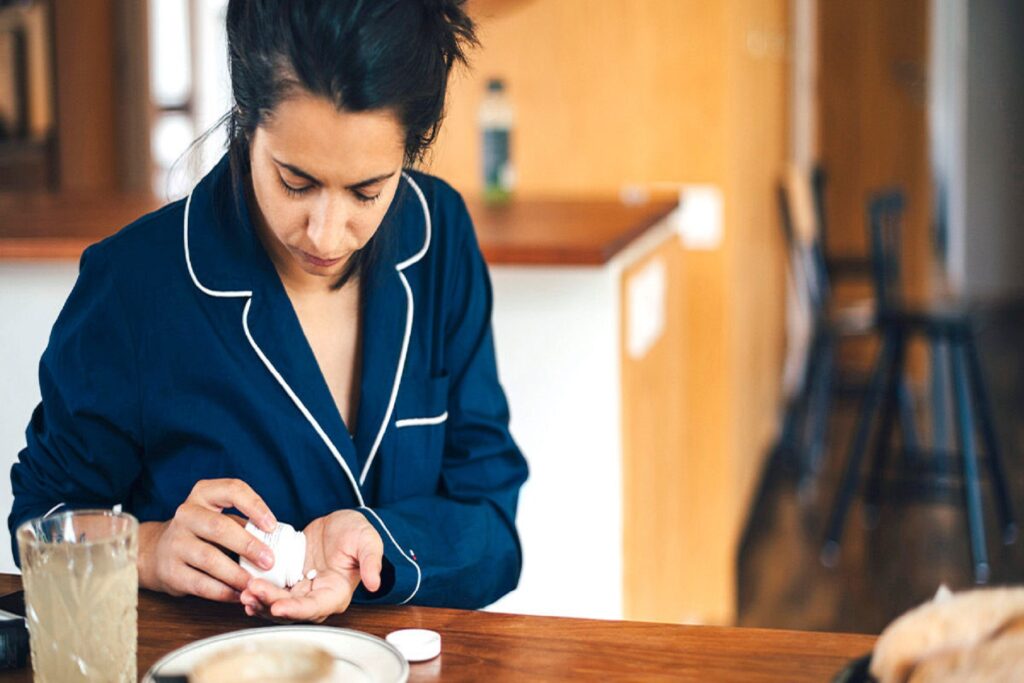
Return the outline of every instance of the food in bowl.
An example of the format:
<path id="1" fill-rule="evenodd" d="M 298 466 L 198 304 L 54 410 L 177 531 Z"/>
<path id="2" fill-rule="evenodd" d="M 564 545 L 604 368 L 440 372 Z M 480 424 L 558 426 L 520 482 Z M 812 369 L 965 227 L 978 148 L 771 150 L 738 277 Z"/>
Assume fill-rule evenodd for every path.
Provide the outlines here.
<path id="1" fill-rule="evenodd" d="M 933 600 L 909 611 L 898 618 L 882 632 L 871 658 L 870 673 L 881 683 L 943 683 L 947 681 L 985 681 L 989 683 L 1024 680 L 1024 587 L 978 589 L 954 594 L 943 588 Z"/>
<path id="2" fill-rule="evenodd" d="M 275 645 L 246 645 L 227 649 L 213 654 L 198 664 L 188 676 L 189 683 L 334 683 L 334 657 L 322 648 L 302 643 L 283 642 Z"/>

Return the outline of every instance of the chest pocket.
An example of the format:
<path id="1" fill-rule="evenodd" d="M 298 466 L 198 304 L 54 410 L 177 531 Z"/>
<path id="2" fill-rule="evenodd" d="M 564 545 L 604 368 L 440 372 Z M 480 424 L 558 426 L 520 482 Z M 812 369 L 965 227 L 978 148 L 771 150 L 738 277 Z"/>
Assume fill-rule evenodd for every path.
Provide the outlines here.
<path id="1" fill-rule="evenodd" d="M 402 384 L 396 406 L 395 421 L 397 460 L 394 469 L 394 492 L 397 499 L 417 495 L 430 495 L 436 493 L 440 479 L 448 415 L 448 376 L 420 378 L 407 378 Z"/>

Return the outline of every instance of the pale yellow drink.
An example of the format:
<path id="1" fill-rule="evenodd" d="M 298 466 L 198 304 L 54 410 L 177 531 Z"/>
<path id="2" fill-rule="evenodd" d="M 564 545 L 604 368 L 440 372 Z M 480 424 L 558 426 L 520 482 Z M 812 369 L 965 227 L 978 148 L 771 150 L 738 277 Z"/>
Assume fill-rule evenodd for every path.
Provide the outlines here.
<path id="1" fill-rule="evenodd" d="M 136 683 L 137 609 L 138 590 L 137 559 L 137 522 L 130 514 L 105 511 L 75 511 L 26 522 L 17 530 L 35 683 Z"/>

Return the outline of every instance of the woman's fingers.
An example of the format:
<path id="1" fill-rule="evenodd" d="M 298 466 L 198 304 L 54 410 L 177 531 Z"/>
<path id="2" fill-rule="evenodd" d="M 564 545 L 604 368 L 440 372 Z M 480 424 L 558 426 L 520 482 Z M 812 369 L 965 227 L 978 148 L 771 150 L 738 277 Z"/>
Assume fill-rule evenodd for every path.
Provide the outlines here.
<path id="1" fill-rule="evenodd" d="M 292 597 L 280 600 L 270 605 L 270 612 L 274 617 L 298 621 L 306 621 L 321 622 L 334 613 L 340 612 L 347 608 L 350 598 L 346 599 L 335 590 L 327 589 L 315 589 L 301 597 Z"/>
<path id="2" fill-rule="evenodd" d="M 308 594 L 312 589 L 312 581 L 304 579 L 290 589 L 289 593 L 291 597 L 302 597 Z"/>
<path id="3" fill-rule="evenodd" d="M 379 590 L 381 581 L 380 576 L 383 559 L 383 542 L 380 535 L 363 514 L 352 510 L 346 510 L 332 513 L 321 544 L 321 548 L 325 562 L 330 568 L 338 570 L 358 567 L 359 576 L 367 590 L 373 592 Z"/>
<path id="4" fill-rule="evenodd" d="M 379 535 L 373 527 L 368 525 L 360 532 L 357 549 L 357 558 L 359 566 L 360 577 L 364 586 L 372 593 L 380 589 L 383 552 L 383 544 Z"/>
<path id="5" fill-rule="evenodd" d="M 213 479 L 198 481 L 188 499 L 196 503 L 219 511 L 228 508 L 236 508 L 264 532 L 273 532 L 278 522 L 263 499 L 247 484 L 239 479 Z"/>
<path id="6" fill-rule="evenodd" d="M 169 583 L 171 588 L 184 594 L 189 594 L 217 602 L 238 602 L 240 598 L 240 593 L 222 582 L 189 566 L 181 565 L 175 572 Z"/>
<path id="7" fill-rule="evenodd" d="M 254 596 L 264 605 L 268 606 L 280 600 L 291 598 L 291 593 L 286 589 L 276 586 L 268 581 L 261 579 L 251 579 L 246 589 L 246 591 Z"/>
<path id="8" fill-rule="evenodd" d="M 250 616 L 260 616 L 264 615 L 266 611 L 266 607 L 257 596 L 247 589 L 241 592 L 239 601 L 246 607 L 246 613 Z"/>
<path id="9" fill-rule="evenodd" d="M 236 508 L 264 530 L 272 531 L 278 524 L 263 500 L 244 482 L 234 479 L 199 481 L 186 501 L 180 506 L 171 520 L 158 526 L 145 527 L 147 533 L 140 532 L 140 578 L 142 585 L 175 594 L 191 594 L 208 599 L 225 602 L 239 602 L 241 592 L 249 584 L 250 576 L 227 553 L 234 553 L 263 569 L 272 569 L 274 562 L 272 549 L 244 529 L 245 521 L 221 512 L 226 508 Z"/>
<path id="10" fill-rule="evenodd" d="M 194 539 L 182 549 L 180 556 L 188 565 L 232 588 L 236 591 L 241 591 L 246 588 L 251 578 L 249 574 L 238 564 L 214 546 L 199 539 Z"/>
<path id="11" fill-rule="evenodd" d="M 311 581 L 305 580 L 288 590 L 279 588 L 263 580 L 253 579 L 240 598 L 247 609 L 246 613 L 276 620 L 321 622 L 329 616 L 347 610 L 357 580 L 354 574 L 348 579 L 336 572 L 328 571 Z"/>
<path id="12" fill-rule="evenodd" d="M 179 509 L 176 515 L 196 537 L 218 545 L 247 559 L 255 565 L 263 569 L 271 569 L 274 563 L 274 555 L 270 548 L 234 521 L 231 517 L 193 503 L 186 502 Z"/>

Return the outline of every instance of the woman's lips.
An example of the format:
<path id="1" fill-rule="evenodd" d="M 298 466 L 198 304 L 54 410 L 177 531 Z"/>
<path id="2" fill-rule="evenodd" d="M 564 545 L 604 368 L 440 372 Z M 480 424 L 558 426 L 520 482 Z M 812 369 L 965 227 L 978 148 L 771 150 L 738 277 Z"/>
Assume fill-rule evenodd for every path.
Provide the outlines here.
<path id="1" fill-rule="evenodd" d="M 299 249 L 300 256 L 308 263 L 317 267 L 326 268 L 335 265 L 341 261 L 341 258 L 327 259 L 320 258 Z"/>

